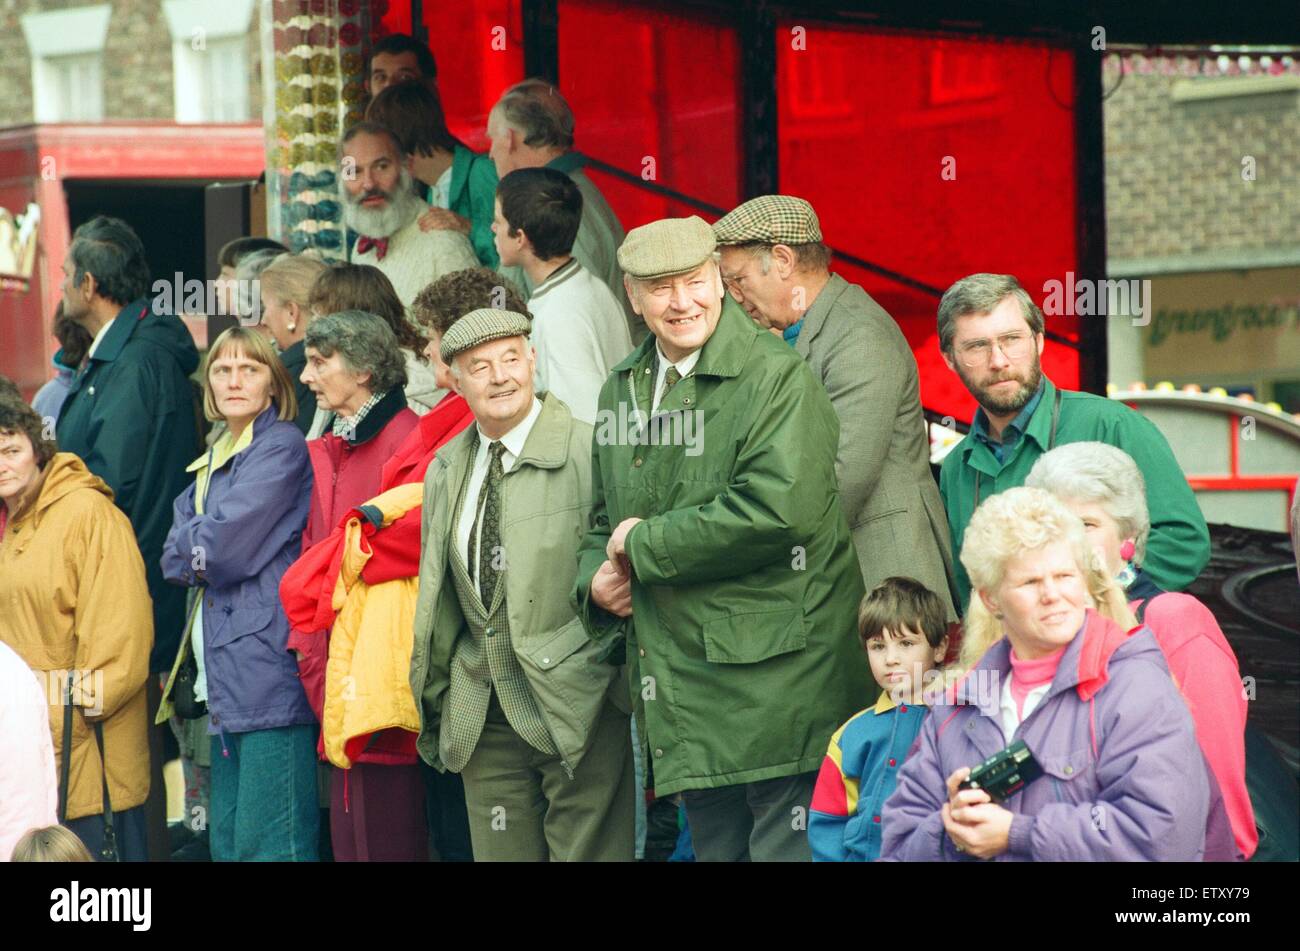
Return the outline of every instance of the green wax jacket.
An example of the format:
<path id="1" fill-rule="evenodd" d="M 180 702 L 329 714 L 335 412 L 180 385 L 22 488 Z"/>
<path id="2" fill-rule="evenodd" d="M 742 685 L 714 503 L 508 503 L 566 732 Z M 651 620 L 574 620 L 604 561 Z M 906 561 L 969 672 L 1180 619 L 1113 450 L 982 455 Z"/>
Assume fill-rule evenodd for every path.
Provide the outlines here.
<path id="1" fill-rule="evenodd" d="M 630 688 L 647 757 L 649 783 L 658 795 L 758 781 L 817 770 L 832 733 L 851 715 L 871 703 L 878 692 L 856 635 L 856 613 L 864 591 L 858 560 L 839 500 L 835 469 L 839 424 L 826 392 L 796 352 L 770 333 L 758 329 L 729 297 L 693 372 L 668 390 L 644 442 L 629 436 L 628 420 L 649 409 L 656 345 L 652 335 L 614 369 L 601 391 L 594 435 L 590 528 L 580 545 L 573 601 L 593 640 L 614 640 L 625 633 Z M 631 623 L 610 615 L 590 600 L 591 580 L 603 561 L 611 529 L 630 516 L 644 519 L 626 537 L 633 577 Z"/>

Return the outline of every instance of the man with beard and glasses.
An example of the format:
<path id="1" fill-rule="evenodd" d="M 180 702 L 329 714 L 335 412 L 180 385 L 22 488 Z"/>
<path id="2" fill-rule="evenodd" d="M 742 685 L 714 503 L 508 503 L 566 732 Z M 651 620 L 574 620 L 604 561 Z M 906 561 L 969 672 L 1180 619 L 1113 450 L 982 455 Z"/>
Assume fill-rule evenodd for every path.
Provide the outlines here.
<path id="1" fill-rule="evenodd" d="M 1145 479 L 1152 527 L 1143 566 L 1164 591 L 1179 591 L 1187 587 L 1208 563 L 1210 552 L 1208 528 L 1184 474 L 1162 433 L 1148 420 L 1122 403 L 1091 394 L 1059 389 L 1042 374 L 1039 360 L 1044 344 L 1044 316 L 1014 276 L 980 273 L 959 280 L 944 293 L 938 309 L 938 331 L 942 356 L 979 404 L 969 434 L 943 461 L 939 485 L 952 535 L 953 551 L 961 551 L 966 525 L 982 500 L 1023 483 L 1037 459 L 1056 445 L 1095 440 L 1121 448 L 1136 461 Z M 965 605 L 971 591 L 965 568 L 956 566 L 961 605 Z"/>
<path id="2" fill-rule="evenodd" d="M 388 277 L 403 304 L 408 310 L 415 296 L 429 284 L 450 273 L 479 265 L 469 238 L 455 230 L 420 231 L 418 220 L 431 206 L 415 195 L 409 157 L 392 131 L 376 123 L 363 121 L 347 129 L 340 144 L 340 193 L 346 225 L 359 236 L 351 252 L 350 263 L 374 265 Z"/>

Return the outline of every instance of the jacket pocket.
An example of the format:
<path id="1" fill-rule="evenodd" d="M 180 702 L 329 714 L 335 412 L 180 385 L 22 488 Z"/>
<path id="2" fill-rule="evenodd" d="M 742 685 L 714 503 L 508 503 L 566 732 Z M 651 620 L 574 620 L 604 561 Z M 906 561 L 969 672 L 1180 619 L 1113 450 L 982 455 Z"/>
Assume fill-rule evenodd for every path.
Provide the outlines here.
<path id="1" fill-rule="evenodd" d="M 703 636 L 706 660 L 712 663 L 729 664 L 746 664 L 757 663 L 776 656 L 806 648 L 807 638 L 802 608 L 786 610 L 740 614 L 706 621 L 703 626 Z"/>
<path id="2" fill-rule="evenodd" d="M 1040 782 L 1053 784 L 1054 789 L 1050 799 L 1072 803 L 1088 801 L 1095 797 L 1096 787 L 1094 763 L 1090 747 L 1082 747 L 1070 753 L 1038 760 L 1044 774 Z"/>
<path id="3" fill-rule="evenodd" d="M 558 629 L 542 643 L 523 652 L 525 658 L 541 671 L 550 671 L 586 644 L 592 643 L 580 619 L 576 617 Z"/>
<path id="4" fill-rule="evenodd" d="M 581 620 L 574 618 L 538 644 L 516 652 L 522 662 L 530 685 L 548 723 L 563 760 L 572 768 L 576 765 L 588 747 L 611 684 L 620 669 L 597 659 L 603 646 L 591 641 Z"/>
<path id="5" fill-rule="evenodd" d="M 271 625 L 274 619 L 276 610 L 273 606 L 235 609 L 227 616 L 222 610 L 223 620 L 209 631 L 205 629 L 206 644 L 214 648 L 225 646 L 248 635 L 261 632 Z"/>

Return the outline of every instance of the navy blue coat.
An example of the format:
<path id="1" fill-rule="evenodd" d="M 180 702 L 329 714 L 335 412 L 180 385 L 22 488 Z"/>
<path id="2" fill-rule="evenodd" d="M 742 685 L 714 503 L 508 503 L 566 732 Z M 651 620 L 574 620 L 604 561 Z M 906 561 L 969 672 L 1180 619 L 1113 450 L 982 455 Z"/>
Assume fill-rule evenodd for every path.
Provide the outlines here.
<path id="1" fill-rule="evenodd" d="M 317 722 L 299 679 L 297 662 L 287 648 L 289 625 L 278 595 L 282 575 L 300 554 L 302 533 L 308 513 L 313 475 L 304 438 L 293 422 L 278 421 L 274 404 L 254 419 L 252 443 L 210 476 L 203 515 L 195 514 L 195 484 L 191 484 L 175 501 L 173 525 L 164 545 L 161 568 L 168 581 L 187 586 L 205 584 L 203 612 L 203 645 L 211 732 L 243 732 Z"/>
<path id="2" fill-rule="evenodd" d="M 142 298 L 123 307 L 84 370 L 73 382 L 56 424 L 59 449 L 79 455 L 90 471 L 104 480 L 113 491 L 115 503 L 129 518 L 143 558 L 154 615 L 154 644 L 150 659 L 151 672 L 167 672 L 175 655 L 185 617 L 185 593 L 165 583 L 158 563 L 171 521 L 171 501 L 192 481 L 185 467 L 203 448 L 195 390 L 187 376 L 198 367 L 199 357 L 188 329 L 178 317 L 156 311 L 149 300 Z"/>

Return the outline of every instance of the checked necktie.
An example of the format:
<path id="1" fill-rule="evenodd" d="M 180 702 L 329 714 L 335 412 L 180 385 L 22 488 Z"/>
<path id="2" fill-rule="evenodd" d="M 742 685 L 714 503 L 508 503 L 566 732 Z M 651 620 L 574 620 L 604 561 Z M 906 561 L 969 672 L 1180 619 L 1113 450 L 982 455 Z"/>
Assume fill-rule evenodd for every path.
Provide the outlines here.
<path id="1" fill-rule="evenodd" d="M 480 491 L 476 506 L 476 516 L 471 528 L 468 567 L 470 576 L 477 580 L 481 601 L 485 608 L 490 608 L 499 570 L 495 567 L 497 560 L 496 556 L 500 546 L 500 491 L 503 475 L 502 455 L 506 449 L 501 441 L 494 441 L 489 444 L 489 461 L 488 472 Z M 481 535 L 479 535 L 479 521 L 481 517 L 482 522 Z M 477 536 L 480 540 L 476 548 L 474 541 Z"/>

